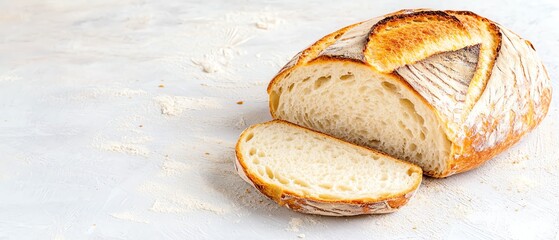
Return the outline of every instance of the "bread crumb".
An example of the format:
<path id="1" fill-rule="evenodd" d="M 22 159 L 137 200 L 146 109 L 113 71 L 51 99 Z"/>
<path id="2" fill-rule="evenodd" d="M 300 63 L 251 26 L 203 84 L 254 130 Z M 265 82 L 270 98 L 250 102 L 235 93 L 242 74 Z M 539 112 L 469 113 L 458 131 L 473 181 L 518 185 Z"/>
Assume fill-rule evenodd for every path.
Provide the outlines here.
<path id="1" fill-rule="evenodd" d="M 302 226 L 303 222 L 303 220 L 299 218 L 291 218 L 291 220 L 289 222 L 289 226 L 286 230 L 294 232 L 299 232 L 299 228 Z"/>
<path id="2" fill-rule="evenodd" d="M 163 88 L 166 87 L 162 84 L 158 85 L 159 88 Z"/>
<path id="3" fill-rule="evenodd" d="M 241 105 L 245 102 L 242 101 L 239 101 L 235 104 Z"/>
<path id="4" fill-rule="evenodd" d="M 305 238 L 305 234 L 301 234 L 297 235 L 297 237 L 302 239 Z"/>
<path id="5" fill-rule="evenodd" d="M 210 153 L 209 152 L 205 152 L 205 155 L 210 155 Z"/>

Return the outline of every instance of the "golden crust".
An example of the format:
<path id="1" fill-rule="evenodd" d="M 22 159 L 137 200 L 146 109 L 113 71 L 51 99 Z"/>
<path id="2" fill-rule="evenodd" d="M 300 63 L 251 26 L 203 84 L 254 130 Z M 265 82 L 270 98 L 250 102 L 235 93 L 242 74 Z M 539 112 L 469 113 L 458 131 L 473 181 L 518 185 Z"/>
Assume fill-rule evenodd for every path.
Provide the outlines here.
<path id="1" fill-rule="evenodd" d="M 385 16 L 371 28 L 369 39 L 363 47 L 366 60 L 321 56 L 319 51 L 327 45 L 307 49 L 314 57 L 307 57 L 304 62 L 300 61 L 281 71 L 269 84 L 268 94 L 275 84 L 286 76 L 292 69 L 307 64 L 312 64 L 323 61 L 346 61 L 359 62 L 367 65 L 377 72 L 385 71 L 387 75 L 391 75 L 406 86 L 411 88 L 407 81 L 392 71 L 395 66 L 413 63 L 426 57 L 417 52 L 416 45 L 424 46 L 435 43 L 441 34 L 464 36 L 462 31 L 467 30 L 469 39 L 476 44 L 480 43 L 487 59 L 480 60 L 468 89 L 466 101 L 460 121 L 451 123 L 462 127 L 446 137 L 452 142 L 451 151 L 447 163 L 447 169 L 440 172 L 424 172 L 424 174 L 436 177 L 445 177 L 475 168 L 517 142 L 527 133 L 538 125 L 547 113 L 551 97 L 551 88 L 545 68 L 538 59 L 526 60 L 519 55 L 514 57 L 519 59 L 521 71 L 530 71 L 523 68 L 538 67 L 538 73 L 524 73 L 523 86 L 514 84 L 518 100 L 527 100 L 527 111 L 521 111 L 515 114 L 503 115 L 510 118 L 501 117 L 491 120 L 492 106 L 501 98 L 510 98 L 507 94 L 499 93 L 485 99 L 486 103 L 481 103 L 482 95 L 489 91 L 497 91 L 498 86 L 490 86 L 490 81 L 499 82 L 516 76 L 514 71 L 508 75 L 502 74 L 492 79 L 494 71 L 502 71 L 502 69 L 495 69 L 497 60 L 504 61 L 512 61 L 503 56 L 508 54 L 511 59 L 511 49 L 522 43 L 529 47 L 528 51 L 535 51 L 533 45 L 528 41 L 518 37 L 521 41 L 516 41 L 503 53 L 502 45 L 504 29 L 493 22 L 468 11 L 436 11 L 420 9 L 418 10 L 402 10 Z M 519 121 L 523 124 L 520 130 L 504 132 L 500 141 L 492 141 L 491 136 L 487 136 L 488 132 L 505 127 L 516 127 Z M 433 23 L 419 27 L 413 23 L 414 19 L 433 21 L 438 24 L 446 24 L 445 28 L 432 34 L 428 31 L 424 34 L 422 29 L 433 27 Z M 441 120 L 449 118 L 442 117 L 436 107 L 429 104 L 417 91 L 413 90 L 434 112 L 443 126 L 449 127 Z M 397 26 L 393 33 L 386 33 L 387 27 Z M 534 84 L 542 84 L 535 89 L 540 91 L 530 93 Z M 396 55 L 404 53 L 409 55 L 404 59 L 399 59 Z M 415 34 L 422 36 L 428 40 L 417 40 Z M 344 33 L 358 24 L 344 28 Z M 450 47 L 462 48 L 469 45 L 465 44 Z M 439 52 L 453 50 L 446 47 Z M 438 53 L 436 49 L 425 55 Z M 473 127 L 474 123 L 480 123 L 481 126 Z M 509 37 L 515 35 L 507 30 Z M 399 26 L 411 22 L 410 26 Z M 273 108 L 270 112 L 275 119 Z M 406 38 L 412 39 L 408 45 Z M 338 31 L 334 35 L 343 34 Z M 329 41 L 337 41 L 331 37 Z M 390 48 L 397 45 L 398 49 Z M 542 80 L 545 83 L 535 83 Z M 524 90 L 519 88 L 527 88 L 531 90 Z M 528 63 L 521 61 L 534 61 Z M 328 42 L 328 46 L 334 43 Z"/>
<path id="2" fill-rule="evenodd" d="M 236 167 L 239 174 L 244 180 L 248 182 L 264 195 L 281 205 L 302 213 L 336 216 L 349 216 L 365 214 L 372 214 L 387 213 L 395 211 L 402 206 L 406 204 L 413 195 L 421 183 L 421 177 L 408 189 L 401 193 L 383 196 L 376 198 L 338 200 L 324 199 L 308 196 L 303 196 L 285 189 L 281 186 L 274 184 L 267 183 L 256 174 L 247 168 L 241 150 L 242 141 L 247 133 L 257 125 L 253 125 L 245 130 L 240 136 L 235 148 L 236 156 Z M 419 167 L 401 160 L 395 159 L 391 157 L 372 149 L 352 144 L 332 137 L 326 134 L 305 128 L 308 131 L 313 132 L 334 140 L 342 144 L 348 145 L 369 150 L 405 164 L 409 166 L 415 172 L 421 175 L 422 171 Z M 301 128 L 303 127 L 281 120 L 272 120 L 261 125 L 279 123 Z"/>
<path id="3" fill-rule="evenodd" d="M 398 67 L 414 63 L 435 54 L 448 51 L 453 51 L 471 45 L 469 33 L 457 18 L 442 11 L 421 11 L 407 14 L 393 15 L 385 18 L 374 25 L 371 29 L 368 41 L 364 50 L 365 55 L 368 63 L 375 67 L 379 72 L 392 72 Z"/>

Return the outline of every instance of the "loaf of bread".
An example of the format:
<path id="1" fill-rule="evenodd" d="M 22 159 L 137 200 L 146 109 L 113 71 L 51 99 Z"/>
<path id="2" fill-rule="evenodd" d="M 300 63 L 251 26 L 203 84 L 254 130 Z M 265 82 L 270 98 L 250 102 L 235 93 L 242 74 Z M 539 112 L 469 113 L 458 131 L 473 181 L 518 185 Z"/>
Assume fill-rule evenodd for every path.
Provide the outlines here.
<path id="1" fill-rule="evenodd" d="M 278 203 L 296 211 L 313 214 L 336 216 L 385 213 L 391 212 L 406 204 L 420 184 L 422 177 L 422 170 L 416 166 L 393 158 L 372 150 L 339 140 L 326 135 L 279 120 L 251 126 L 242 133 L 236 145 L 236 167 L 240 176 L 262 193 Z"/>
<path id="2" fill-rule="evenodd" d="M 271 114 L 274 118 L 285 120 L 360 145 L 377 149 L 394 157 L 419 165 L 425 174 L 435 177 L 444 177 L 469 170 L 478 166 L 515 143 L 524 135 L 535 127 L 546 115 L 551 98 L 550 80 L 531 43 L 496 23 L 470 12 L 462 11 L 441 11 L 419 9 L 415 10 L 403 10 L 346 27 L 324 37 L 298 54 L 273 78 L 268 87 Z"/>

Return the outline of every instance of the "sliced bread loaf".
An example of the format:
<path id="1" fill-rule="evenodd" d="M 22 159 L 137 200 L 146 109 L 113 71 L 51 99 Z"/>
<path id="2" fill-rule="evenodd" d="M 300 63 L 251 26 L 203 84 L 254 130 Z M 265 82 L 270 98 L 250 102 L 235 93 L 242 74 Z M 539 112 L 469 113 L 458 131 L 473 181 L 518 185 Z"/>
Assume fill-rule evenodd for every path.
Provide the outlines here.
<path id="1" fill-rule="evenodd" d="M 269 84 L 270 110 L 273 117 L 291 122 L 357 144 L 377 149 L 397 158 L 409 161 L 422 167 L 425 174 L 436 177 L 445 177 L 475 168 L 517 142 L 540 123 L 547 113 L 551 98 L 551 81 L 532 44 L 498 24 L 470 12 L 417 9 L 400 11 L 349 26 L 328 35 L 294 57 Z"/>
<path id="2" fill-rule="evenodd" d="M 422 170 L 416 166 L 393 158 L 375 151 L 336 139 L 324 134 L 279 120 L 253 125 L 241 134 L 236 146 L 236 168 L 241 177 L 261 192 L 278 203 L 296 211 L 313 214 L 336 216 L 385 213 L 391 212 L 406 204 L 420 184 L 422 177 Z"/>

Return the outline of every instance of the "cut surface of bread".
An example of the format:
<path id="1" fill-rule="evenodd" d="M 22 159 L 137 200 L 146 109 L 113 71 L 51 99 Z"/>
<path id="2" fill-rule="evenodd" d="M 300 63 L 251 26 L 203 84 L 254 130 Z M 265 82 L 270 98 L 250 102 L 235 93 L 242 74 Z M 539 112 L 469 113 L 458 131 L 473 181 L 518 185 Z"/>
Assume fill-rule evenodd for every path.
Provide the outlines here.
<path id="1" fill-rule="evenodd" d="M 347 61 L 317 61 L 295 69 L 278 83 L 270 94 L 270 104 L 274 117 L 298 124 L 322 132 L 327 133 L 350 142 L 376 149 L 410 162 L 420 165 L 425 172 L 436 172 L 446 169 L 446 159 L 450 151 L 450 144 L 436 116 L 427 103 L 409 87 L 396 77 L 376 72 L 363 64 Z"/>
<path id="2" fill-rule="evenodd" d="M 236 145 L 237 169 L 240 175 L 264 194 L 280 204 L 300 212 L 324 215 L 343 216 L 392 212 L 407 202 L 421 182 L 422 170 L 416 166 L 390 157 L 369 149 L 348 143 L 331 137 L 284 121 L 275 120 L 270 122 L 254 125 L 243 132 Z"/>

